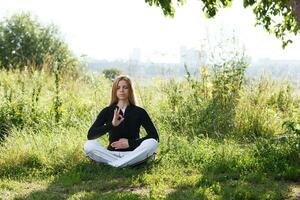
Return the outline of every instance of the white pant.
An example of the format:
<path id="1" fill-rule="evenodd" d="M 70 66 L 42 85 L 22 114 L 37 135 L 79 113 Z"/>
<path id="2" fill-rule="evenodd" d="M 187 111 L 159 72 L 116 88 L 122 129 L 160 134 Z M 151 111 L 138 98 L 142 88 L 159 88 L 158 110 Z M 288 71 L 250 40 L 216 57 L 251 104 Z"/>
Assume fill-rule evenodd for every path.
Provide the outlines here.
<path id="1" fill-rule="evenodd" d="M 114 167 L 124 167 L 128 166 L 133 165 L 140 162 L 153 155 L 156 151 L 158 147 L 158 142 L 154 139 L 150 138 L 143 141 L 137 148 L 132 151 L 111 151 L 104 148 L 102 144 L 95 140 L 88 140 L 84 145 L 84 150 L 87 156 L 93 160 L 97 162 L 104 163 L 110 165 Z"/>

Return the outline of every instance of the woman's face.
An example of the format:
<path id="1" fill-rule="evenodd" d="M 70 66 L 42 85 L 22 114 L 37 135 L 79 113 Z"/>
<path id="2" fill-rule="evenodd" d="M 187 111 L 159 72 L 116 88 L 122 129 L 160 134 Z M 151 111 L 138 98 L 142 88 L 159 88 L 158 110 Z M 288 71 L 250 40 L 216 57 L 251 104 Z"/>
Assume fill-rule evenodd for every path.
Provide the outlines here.
<path id="1" fill-rule="evenodd" d="M 120 80 L 122 81 L 119 81 L 117 88 L 117 96 L 118 100 L 127 100 L 129 96 L 129 88 L 128 83 L 124 80 Z"/>

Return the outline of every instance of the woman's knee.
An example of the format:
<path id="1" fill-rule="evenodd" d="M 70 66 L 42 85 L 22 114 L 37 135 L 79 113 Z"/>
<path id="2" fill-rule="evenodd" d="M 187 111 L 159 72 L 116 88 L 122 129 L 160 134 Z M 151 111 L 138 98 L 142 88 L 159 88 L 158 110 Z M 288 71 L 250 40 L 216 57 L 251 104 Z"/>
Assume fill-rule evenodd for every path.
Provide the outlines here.
<path id="1" fill-rule="evenodd" d="M 156 139 L 152 138 L 148 138 L 150 139 L 147 139 L 143 141 L 144 145 L 146 145 L 151 148 L 156 149 L 157 148 L 159 144 Z"/>
<path id="2" fill-rule="evenodd" d="M 95 148 L 95 146 L 97 142 L 93 140 L 88 140 L 84 145 L 84 149 L 85 153 L 88 153 L 94 150 Z"/>

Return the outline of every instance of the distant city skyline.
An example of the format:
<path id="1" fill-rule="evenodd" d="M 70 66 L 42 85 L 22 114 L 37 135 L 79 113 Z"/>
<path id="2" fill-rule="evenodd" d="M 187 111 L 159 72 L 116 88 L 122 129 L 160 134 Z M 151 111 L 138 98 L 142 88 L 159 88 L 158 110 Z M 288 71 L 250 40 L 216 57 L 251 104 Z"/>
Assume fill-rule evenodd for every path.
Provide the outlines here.
<path id="1" fill-rule="evenodd" d="M 232 8 L 220 10 L 215 19 L 206 19 L 202 11 L 201 2 L 194 0 L 189 0 L 185 6 L 177 8 L 175 18 L 173 19 L 163 16 L 161 9 L 156 7 L 151 7 L 142 0 L 132 0 L 128 1 L 116 0 L 90 0 L 86 1 L 80 0 L 69 1 L 47 0 L 40 1 L 36 0 L 0 0 L 1 7 L 0 14 L 0 19 L 20 11 L 29 11 L 40 20 L 46 24 L 52 23 L 57 25 L 64 39 L 69 45 L 72 51 L 78 56 L 85 55 L 90 58 L 111 60 L 116 59 L 130 59 L 137 56 L 141 61 L 156 62 L 172 62 L 176 63 L 180 62 L 181 56 L 180 50 L 182 47 L 199 49 L 213 46 L 217 46 L 219 42 L 235 35 L 237 39 L 240 48 L 245 48 L 246 54 L 253 59 L 267 58 L 274 59 L 300 59 L 300 35 L 291 39 L 295 41 L 284 50 L 281 49 L 281 41 L 268 33 L 260 27 L 255 27 L 255 17 L 250 9 L 246 9 L 242 8 L 242 2 L 234 2 Z"/>

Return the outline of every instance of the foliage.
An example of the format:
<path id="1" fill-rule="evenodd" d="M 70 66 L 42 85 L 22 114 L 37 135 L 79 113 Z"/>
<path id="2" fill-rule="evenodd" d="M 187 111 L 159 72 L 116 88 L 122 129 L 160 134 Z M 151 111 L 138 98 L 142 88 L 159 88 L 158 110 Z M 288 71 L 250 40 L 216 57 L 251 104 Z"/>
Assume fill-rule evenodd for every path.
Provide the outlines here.
<path id="1" fill-rule="evenodd" d="M 75 80 L 56 71 L 53 75 L 49 75 L 43 71 L 36 71 L 32 74 L 25 71 L 11 70 L 9 71 L 0 71 L 0 122 L 0 138 L 10 134 L 12 128 L 21 129 L 25 127 L 30 127 L 34 129 L 38 129 L 42 127 L 52 128 L 54 126 L 62 125 L 66 127 L 73 127 L 90 118 L 88 113 L 99 112 L 93 109 L 105 104 L 100 99 L 104 98 L 109 99 L 109 86 L 108 81 L 102 76 L 82 75 Z M 78 100 L 82 96 L 90 96 L 93 101 L 84 99 Z"/>
<path id="2" fill-rule="evenodd" d="M 110 79 L 108 80 L 113 80 L 118 76 L 122 74 L 122 71 L 120 69 L 116 68 L 107 68 L 109 69 L 105 69 L 101 72 L 104 74 L 105 78 Z"/>
<path id="3" fill-rule="evenodd" d="M 238 60 L 225 63 L 221 65 L 217 65 L 213 66 L 214 73 L 213 75 L 212 82 L 213 86 L 211 103 L 207 108 L 207 117 L 214 121 L 206 120 L 208 124 L 212 124 L 216 127 L 215 132 L 222 133 L 220 132 L 229 133 L 234 130 L 234 124 L 236 111 L 235 109 L 237 106 L 240 96 L 240 92 L 244 80 L 244 76 L 247 65 L 247 61 L 243 57 Z"/>
<path id="4" fill-rule="evenodd" d="M 299 15 L 300 10 L 296 10 L 296 5 L 290 3 L 294 0 L 280 0 L 276 1 L 264 0 L 244 0 L 244 8 L 251 7 L 256 17 L 257 24 L 264 27 L 265 30 L 274 34 L 278 38 L 282 40 L 283 49 L 287 44 L 293 42 L 288 38 L 287 34 L 290 33 L 296 34 L 299 33 L 300 22 L 299 20 L 297 25 L 297 20 L 296 15 Z M 219 9 L 223 8 L 230 7 L 232 3 L 232 0 L 202 0 L 203 6 L 203 11 L 205 12 L 206 16 L 210 18 L 215 16 Z M 145 0 L 145 2 L 152 6 L 153 5 L 160 7 L 163 11 L 164 15 L 173 17 L 175 14 L 175 9 L 174 4 L 171 0 L 167 1 L 161 0 Z M 179 5 L 183 5 L 186 1 L 180 0 L 174 1 Z M 291 7 L 294 6 L 295 8 Z"/>
<path id="5" fill-rule="evenodd" d="M 234 130 L 235 122 L 236 108 L 240 97 L 239 95 L 242 85 L 244 79 L 244 75 L 247 63 L 244 57 L 241 57 L 235 61 L 231 60 L 224 63 L 212 65 L 210 68 L 206 67 L 201 67 L 201 75 L 200 79 L 193 79 L 187 70 L 187 78 L 185 83 L 177 83 L 173 80 L 168 83 L 164 91 L 167 96 L 168 104 L 167 113 L 162 120 L 171 125 L 169 127 L 177 132 L 187 133 L 183 130 L 190 130 L 189 134 L 194 135 L 225 136 L 224 135 L 229 134 Z M 171 111 L 173 114 L 167 114 Z"/>
<path id="6" fill-rule="evenodd" d="M 47 74 L 42 70 L 31 73 L 15 70 L 0 70 L 0 130 L 6 135 L 0 146 L 0 198 L 7 199 L 168 199 L 282 199 L 289 197 L 291 181 L 298 181 L 300 177 L 300 137 L 295 132 L 299 123 L 299 99 L 288 83 L 275 83 L 265 77 L 251 81 L 244 82 L 244 68 L 247 64 L 238 60 L 229 62 L 223 65 L 202 67 L 200 78 L 194 78 L 189 75 L 182 81 L 155 79 L 145 80 L 136 84 L 137 97 L 148 112 L 157 128 L 160 135 L 160 146 L 155 159 L 150 164 L 134 168 L 117 169 L 92 163 L 85 156 L 82 148 L 86 138 L 86 132 L 101 109 L 109 103 L 111 82 L 101 74 L 81 74 L 76 80 L 62 74 Z M 295 122 L 290 129 L 282 125 L 286 121 Z M 98 139 L 106 146 L 107 136 Z M 207 111 L 217 111 L 216 115 Z M 217 135 L 222 137 L 204 137 Z"/>
<path id="7" fill-rule="evenodd" d="M 0 68 L 8 69 L 19 68 L 17 69 L 33 68 L 31 70 L 39 70 L 43 69 L 45 70 L 54 71 L 53 65 L 56 62 L 60 71 L 75 71 L 77 63 L 76 59 L 72 54 L 67 45 L 60 37 L 57 28 L 53 25 L 43 25 L 36 19 L 32 17 L 30 13 L 19 13 L 6 18 L 5 20 L 0 23 Z"/>
<path id="8" fill-rule="evenodd" d="M 293 121 L 286 121 L 283 123 L 283 127 L 284 125 L 288 130 L 288 132 L 293 133 L 299 135 L 300 135 L 300 124 L 297 123 Z"/>

